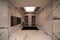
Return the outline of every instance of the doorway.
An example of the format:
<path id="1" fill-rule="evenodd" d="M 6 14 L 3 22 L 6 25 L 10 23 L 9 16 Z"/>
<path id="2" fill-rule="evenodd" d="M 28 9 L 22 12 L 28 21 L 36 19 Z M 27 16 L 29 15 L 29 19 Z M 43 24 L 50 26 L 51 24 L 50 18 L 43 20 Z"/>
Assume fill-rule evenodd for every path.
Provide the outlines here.
<path id="1" fill-rule="evenodd" d="M 24 16 L 24 26 L 35 26 L 36 24 L 36 16 L 32 15 L 33 16 Z"/>
<path id="2" fill-rule="evenodd" d="M 37 25 L 36 24 L 36 16 L 32 16 L 32 17 L 31 21 L 32 19 L 31 24 L 33 26 Z"/>
<path id="3" fill-rule="evenodd" d="M 24 16 L 24 25 L 22 29 L 23 30 L 39 30 L 36 26 L 36 16 L 34 15 L 31 16 L 27 15 L 29 16 Z"/>
<path id="4" fill-rule="evenodd" d="M 28 20 L 28 16 L 24 16 L 24 26 L 29 26 Z"/>

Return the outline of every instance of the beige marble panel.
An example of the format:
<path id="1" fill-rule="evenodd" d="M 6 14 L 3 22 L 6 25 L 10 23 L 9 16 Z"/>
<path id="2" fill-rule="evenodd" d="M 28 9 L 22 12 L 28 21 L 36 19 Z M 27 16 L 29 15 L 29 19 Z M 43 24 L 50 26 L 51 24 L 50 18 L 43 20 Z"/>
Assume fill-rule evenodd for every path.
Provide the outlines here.
<path id="1" fill-rule="evenodd" d="M 46 6 L 47 4 L 48 2 L 49 4 L 50 0 L 16 0 L 18 1 L 14 0 L 9 0 L 16 5 L 18 7 L 30 6 L 42 7 Z"/>
<path id="2" fill-rule="evenodd" d="M 52 12 L 52 7 L 50 3 L 49 5 L 44 8 L 39 14 L 37 12 L 37 26 L 38 26 L 42 29 L 47 33 L 50 35 L 52 35 L 52 17 L 53 13 Z"/>
<path id="3" fill-rule="evenodd" d="M 0 27 L 8 27 L 8 3 L 5 1 L 0 1 Z"/>
<path id="4" fill-rule="evenodd" d="M 45 34 L 44 33 L 43 31 L 39 30 L 20 30 L 22 29 L 19 30 L 10 37 L 9 36 L 9 40 L 51 40 L 51 37 Z"/>
<path id="5" fill-rule="evenodd" d="M 54 1 L 53 8 L 54 12 L 53 10 L 53 17 L 59 17 L 60 19 L 60 0 L 56 0 L 57 1 Z M 53 20 L 53 31 L 56 36 L 56 37 L 60 38 L 60 20 Z"/>
<path id="6" fill-rule="evenodd" d="M 19 10 L 18 12 L 18 10 L 15 6 L 10 3 L 9 4 L 9 12 L 10 16 L 9 14 L 10 23 L 9 26 L 10 24 L 9 29 L 9 36 L 10 36 L 18 30 L 20 29 L 21 26 L 22 28 L 21 24 L 16 25 L 11 27 L 11 16 L 19 17 L 22 18 L 22 16 L 20 12 Z M 16 21 L 16 20 L 15 19 L 15 21 Z"/>
<path id="7" fill-rule="evenodd" d="M 4 29 L 0 29 L 0 40 L 8 40 L 8 29 L 6 28 Z"/>

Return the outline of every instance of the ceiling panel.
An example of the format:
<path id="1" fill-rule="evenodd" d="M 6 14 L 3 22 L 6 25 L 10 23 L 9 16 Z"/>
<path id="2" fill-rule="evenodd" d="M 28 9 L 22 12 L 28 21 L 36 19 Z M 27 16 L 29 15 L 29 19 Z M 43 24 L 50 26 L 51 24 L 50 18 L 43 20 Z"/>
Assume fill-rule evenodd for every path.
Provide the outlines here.
<path id="1" fill-rule="evenodd" d="M 9 0 L 12 2 L 18 7 L 20 7 L 31 6 L 42 7 L 43 7 L 51 1 L 49 0 Z"/>

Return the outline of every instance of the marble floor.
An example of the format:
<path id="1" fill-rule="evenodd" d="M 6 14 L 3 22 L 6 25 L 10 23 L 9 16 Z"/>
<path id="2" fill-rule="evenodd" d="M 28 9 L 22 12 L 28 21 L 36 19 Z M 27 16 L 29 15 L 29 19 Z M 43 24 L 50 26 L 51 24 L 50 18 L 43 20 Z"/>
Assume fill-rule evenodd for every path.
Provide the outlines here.
<path id="1" fill-rule="evenodd" d="M 13 35 L 9 37 L 9 40 L 51 40 L 51 37 L 45 34 L 43 31 L 39 30 L 23 30 L 19 29 L 18 31 L 13 34 Z"/>

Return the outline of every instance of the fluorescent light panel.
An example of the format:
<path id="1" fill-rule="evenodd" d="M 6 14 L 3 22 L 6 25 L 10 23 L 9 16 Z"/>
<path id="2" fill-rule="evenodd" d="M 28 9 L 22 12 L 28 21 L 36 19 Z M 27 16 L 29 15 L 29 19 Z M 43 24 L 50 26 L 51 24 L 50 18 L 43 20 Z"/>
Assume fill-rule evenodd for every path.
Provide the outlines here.
<path id="1" fill-rule="evenodd" d="M 28 12 L 34 12 L 36 8 L 37 7 L 24 7 L 25 11 Z"/>

